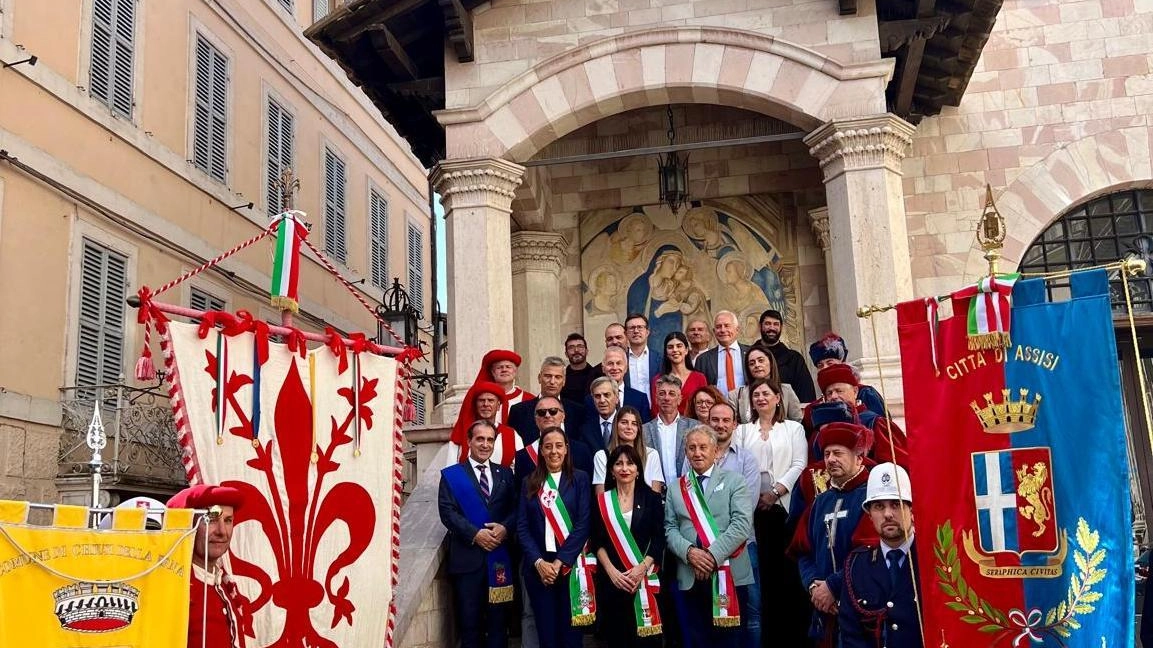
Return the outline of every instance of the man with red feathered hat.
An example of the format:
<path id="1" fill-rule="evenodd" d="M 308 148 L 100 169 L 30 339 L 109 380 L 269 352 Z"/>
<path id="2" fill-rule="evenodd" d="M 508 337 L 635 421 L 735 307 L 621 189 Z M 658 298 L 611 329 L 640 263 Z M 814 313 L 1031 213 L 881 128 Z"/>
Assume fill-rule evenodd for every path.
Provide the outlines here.
<path id="1" fill-rule="evenodd" d="M 837 422 L 824 425 L 817 438 L 830 480 L 830 489 L 818 495 L 799 522 L 788 553 L 797 560 L 802 583 L 808 590 L 814 611 L 809 636 L 822 648 L 831 648 L 836 645 L 837 602 L 841 593 L 843 564 L 854 547 L 876 541 L 878 535 L 869 518 L 862 513 L 869 473 L 865 456 L 871 435 L 869 430 L 861 425 Z"/>
<path id="2" fill-rule="evenodd" d="M 235 513 L 243 505 L 243 494 L 235 488 L 203 484 L 185 488 L 167 501 L 167 508 L 203 509 L 209 511 L 198 523 L 193 552 L 190 605 L 188 625 L 188 648 L 245 648 L 245 636 L 254 637 L 249 602 L 243 597 L 219 560 L 228 553 L 233 531 Z"/>
<path id="3" fill-rule="evenodd" d="M 466 394 L 458 417 L 451 432 L 450 441 L 453 446 L 447 465 L 454 465 L 465 460 L 469 453 L 468 436 L 468 428 L 478 420 L 487 420 L 496 427 L 497 433 L 494 449 L 490 459 L 494 463 L 511 468 L 515 459 L 516 452 L 524 447 L 523 440 L 514 428 L 506 424 L 497 422 L 506 394 L 505 388 L 500 384 L 488 381 L 478 381 L 471 386 Z"/>
<path id="4" fill-rule="evenodd" d="M 859 397 L 861 385 L 855 368 L 846 363 L 836 363 L 827 366 L 819 371 L 817 375 L 818 385 L 823 395 L 823 401 L 816 401 L 806 407 L 807 432 L 811 441 L 819 431 L 819 426 L 814 424 L 812 417 L 813 408 L 820 403 L 841 402 L 848 406 L 860 424 L 872 430 L 873 434 L 873 447 L 868 456 L 878 463 L 891 462 L 908 467 L 908 453 L 906 436 L 896 423 L 873 411 L 862 402 Z M 818 449 L 811 443 L 811 459 L 816 461 L 820 458 Z"/>
<path id="5" fill-rule="evenodd" d="M 493 349 L 486 353 L 482 360 L 481 365 L 475 383 L 488 382 L 499 384 L 503 388 L 501 408 L 498 412 L 494 422 L 498 424 L 507 422 L 509 417 L 509 408 L 524 401 L 531 400 L 536 396 L 516 386 L 516 381 L 519 367 L 522 362 L 521 356 L 512 350 Z"/>

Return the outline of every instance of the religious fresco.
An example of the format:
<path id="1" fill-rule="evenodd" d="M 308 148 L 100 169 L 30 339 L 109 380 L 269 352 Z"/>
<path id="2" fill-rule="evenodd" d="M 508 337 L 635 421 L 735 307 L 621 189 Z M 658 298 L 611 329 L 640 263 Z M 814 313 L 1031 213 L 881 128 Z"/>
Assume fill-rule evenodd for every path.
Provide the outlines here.
<path id="1" fill-rule="evenodd" d="M 649 208 L 648 212 L 601 212 L 581 220 L 581 261 L 585 332 L 594 337 L 609 323 L 622 320 L 630 312 L 644 313 L 650 320 L 652 346 L 657 347 L 669 332 L 683 330 L 691 320 L 701 318 L 711 323 L 714 312 L 732 310 L 741 318 L 741 341 L 752 342 L 759 336 L 758 318 L 763 311 L 772 307 L 786 316 L 786 342 L 791 331 L 800 331 L 795 262 L 787 262 L 763 228 L 754 226 L 751 219 L 714 206 L 704 204 L 675 215 L 663 208 Z"/>

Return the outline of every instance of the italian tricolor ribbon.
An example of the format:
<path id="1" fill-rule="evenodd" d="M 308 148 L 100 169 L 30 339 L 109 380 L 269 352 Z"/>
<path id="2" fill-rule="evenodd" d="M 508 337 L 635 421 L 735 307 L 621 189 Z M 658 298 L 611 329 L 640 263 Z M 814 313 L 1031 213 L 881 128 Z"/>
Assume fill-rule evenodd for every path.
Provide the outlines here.
<path id="1" fill-rule="evenodd" d="M 982 278 L 978 284 L 953 293 L 952 299 L 970 299 L 967 322 L 968 336 L 968 346 L 970 350 L 979 350 L 1010 346 L 1010 327 L 1011 297 L 1014 285 L 1020 277 L 1018 273 L 992 275 Z"/>
<path id="2" fill-rule="evenodd" d="M 643 563 L 645 555 L 638 546 L 621 509 L 616 489 L 612 489 L 601 494 L 597 499 L 602 519 L 615 548 L 626 568 L 630 570 Z M 644 637 L 662 634 L 662 624 L 656 597 L 660 590 L 659 579 L 654 568 L 649 570 L 635 596 L 633 604 L 638 636 Z"/>
<path id="3" fill-rule="evenodd" d="M 303 223 L 297 220 L 292 212 L 285 212 L 277 217 L 279 221 L 270 292 L 272 305 L 282 310 L 299 312 L 298 280 L 301 242 L 307 234 L 307 230 Z"/>
<path id="4" fill-rule="evenodd" d="M 691 470 L 679 480 L 682 495 L 702 548 L 706 549 L 714 543 L 718 535 L 715 521 L 707 506 L 702 490 L 694 471 Z M 739 605 L 731 572 L 730 560 L 727 556 L 712 578 L 713 604 L 713 625 L 721 627 L 736 627 L 740 625 Z M 738 555 L 743 548 L 743 546 L 733 555 Z"/>
<path id="5" fill-rule="evenodd" d="M 525 450 L 527 455 L 532 462 L 534 466 L 539 462 L 539 439 L 525 446 Z"/>
<path id="6" fill-rule="evenodd" d="M 586 545 L 578 556 L 576 563 L 568 576 L 571 613 L 571 625 L 575 627 L 591 625 L 595 621 L 596 615 L 595 589 L 593 579 L 596 566 L 596 557 L 586 552 Z M 561 546 L 571 533 L 572 525 L 571 518 L 562 499 L 556 482 L 551 473 L 546 476 L 546 481 L 540 492 L 539 498 L 546 520 L 556 537 L 557 547 Z"/>

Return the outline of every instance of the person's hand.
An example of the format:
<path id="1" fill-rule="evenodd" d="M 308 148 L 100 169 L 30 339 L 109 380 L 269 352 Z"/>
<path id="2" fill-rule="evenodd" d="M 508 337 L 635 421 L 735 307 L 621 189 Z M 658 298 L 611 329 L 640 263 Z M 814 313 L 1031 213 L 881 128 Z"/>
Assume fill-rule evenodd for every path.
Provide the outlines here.
<path id="1" fill-rule="evenodd" d="M 635 592 L 643 582 L 648 572 L 648 565 L 643 561 L 628 571 L 626 574 L 633 585 L 632 589 L 630 591 Z"/>
<path id="2" fill-rule="evenodd" d="M 538 559 L 535 566 L 543 584 L 548 585 L 552 585 L 557 577 L 558 571 L 554 563 L 544 561 L 543 559 Z"/>
<path id="3" fill-rule="evenodd" d="M 493 551 L 500 543 L 495 537 L 491 529 L 487 528 L 481 528 L 474 537 L 474 543 L 480 546 L 486 551 Z"/>
<path id="4" fill-rule="evenodd" d="M 816 584 L 810 591 L 811 600 L 814 607 L 820 611 L 827 614 L 836 614 L 837 610 L 837 606 L 836 601 L 831 591 L 825 581 L 816 581 Z"/>
<path id="5" fill-rule="evenodd" d="M 702 549 L 694 547 L 690 547 L 687 555 L 688 563 L 692 568 L 697 579 L 702 580 L 709 578 L 716 569 L 716 565 L 710 553 Z"/>
<path id="6" fill-rule="evenodd" d="M 507 539 L 508 533 L 506 528 L 501 524 L 493 522 L 485 523 L 485 527 L 489 529 L 498 543 L 502 543 Z"/>
<path id="7" fill-rule="evenodd" d="M 776 494 L 770 491 L 771 492 L 762 492 L 759 497 L 758 505 L 758 509 L 763 511 L 768 510 L 778 503 L 779 499 Z"/>
<path id="8" fill-rule="evenodd" d="M 622 572 L 611 565 L 606 564 L 605 567 L 611 582 L 617 589 L 627 592 L 634 592 L 634 584 L 626 572 Z"/>

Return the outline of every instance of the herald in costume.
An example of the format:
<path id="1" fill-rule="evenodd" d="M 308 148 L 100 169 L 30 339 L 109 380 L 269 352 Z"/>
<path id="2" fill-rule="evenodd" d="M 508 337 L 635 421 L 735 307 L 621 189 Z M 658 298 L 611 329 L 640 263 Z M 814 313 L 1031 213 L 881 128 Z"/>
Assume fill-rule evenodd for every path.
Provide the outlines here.
<path id="1" fill-rule="evenodd" d="M 495 419 L 496 423 L 507 423 L 509 419 L 509 410 L 512 406 L 528 400 L 532 400 L 535 396 L 516 385 L 517 372 L 522 362 L 521 356 L 512 350 L 493 349 L 486 353 L 481 362 L 481 367 L 473 385 L 484 382 L 495 383 L 501 385 L 502 406 Z"/>
<path id="2" fill-rule="evenodd" d="M 509 468 L 514 465 L 516 453 L 524 447 L 523 441 L 514 428 L 502 423 L 496 423 L 505 395 L 504 387 L 496 383 L 481 381 L 471 386 L 466 394 L 461 410 L 451 432 L 450 440 L 455 450 L 450 453 L 450 462 L 454 464 L 464 460 L 468 454 L 467 432 L 471 425 L 478 420 L 487 420 L 494 423 L 497 429 L 497 441 L 492 457 L 492 461 Z"/>
<path id="3" fill-rule="evenodd" d="M 916 559 L 916 549 L 912 526 L 912 499 L 910 482 L 906 470 L 890 462 L 876 466 L 870 471 L 864 508 L 880 537 L 878 544 L 856 548 L 850 555 L 844 571 L 844 582 L 840 600 L 838 621 L 842 648 L 923 648 L 913 571 Z"/>
<path id="4" fill-rule="evenodd" d="M 842 567 L 852 548 L 876 540 L 876 533 L 862 508 L 865 498 L 869 471 L 864 462 L 865 446 L 868 430 L 856 424 L 830 423 L 821 430 L 818 441 L 824 453 L 830 478 L 830 489 L 816 497 L 813 503 L 800 519 L 790 552 L 797 560 L 802 583 L 809 591 L 815 609 L 809 635 L 824 648 L 835 646 L 836 634 L 835 600 L 841 595 Z"/>
<path id="5" fill-rule="evenodd" d="M 847 364 L 848 350 L 847 345 L 842 337 L 834 333 L 830 332 L 810 345 L 808 352 L 813 365 L 819 371 L 834 364 Z M 864 384 L 858 384 L 857 400 L 869 410 L 882 417 L 886 416 L 886 409 L 884 401 L 880 394 L 874 387 Z M 821 403 L 825 401 L 823 394 L 818 394 L 813 404 Z M 807 428 L 809 423 L 805 422 Z"/>
<path id="6" fill-rule="evenodd" d="M 202 484 L 183 489 L 168 500 L 167 506 L 174 508 L 203 509 L 208 511 L 205 521 L 198 528 L 193 548 L 188 633 L 188 648 L 245 648 L 247 638 L 253 637 L 250 603 L 240 592 L 221 560 L 229 551 L 235 514 L 244 504 L 243 494 L 235 488 Z"/>
<path id="7" fill-rule="evenodd" d="M 854 368 L 847 364 L 833 364 L 818 372 L 817 380 L 826 402 L 840 401 L 849 406 L 857 422 L 871 430 L 873 435 L 873 449 L 869 456 L 877 462 L 893 462 L 903 465 L 908 465 L 908 452 L 906 436 L 896 423 L 868 409 L 859 399 L 859 379 Z M 820 459 L 820 451 L 815 442 L 816 430 L 812 423 L 811 410 L 815 405 L 809 405 L 806 417 L 811 425 L 807 429 L 812 438 L 812 460 Z"/>

